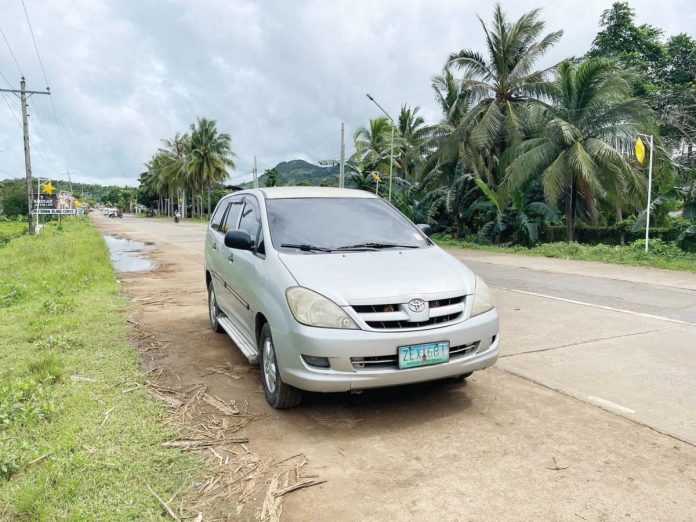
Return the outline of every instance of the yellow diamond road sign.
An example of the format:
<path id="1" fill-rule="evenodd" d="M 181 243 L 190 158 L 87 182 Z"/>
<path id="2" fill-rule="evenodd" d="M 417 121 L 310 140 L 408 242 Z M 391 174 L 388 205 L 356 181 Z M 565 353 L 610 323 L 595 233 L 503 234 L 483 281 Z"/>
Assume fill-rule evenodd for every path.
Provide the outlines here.
<path id="1" fill-rule="evenodd" d="M 645 156 L 645 147 L 640 137 L 638 137 L 635 146 L 635 152 L 637 160 L 642 164 L 644 162 Z"/>

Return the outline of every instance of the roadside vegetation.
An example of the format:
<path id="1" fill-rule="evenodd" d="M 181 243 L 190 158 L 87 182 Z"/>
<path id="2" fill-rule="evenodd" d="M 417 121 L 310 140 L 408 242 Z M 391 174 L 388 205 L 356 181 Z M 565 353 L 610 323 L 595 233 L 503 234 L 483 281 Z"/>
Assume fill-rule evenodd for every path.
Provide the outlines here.
<path id="1" fill-rule="evenodd" d="M 516 245 L 502 246 L 482 243 L 455 238 L 446 234 L 438 234 L 433 237 L 434 241 L 444 247 L 452 247 L 508 254 L 517 254 L 565 259 L 602 262 L 616 264 L 640 266 L 685 271 L 696 272 L 696 253 L 685 252 L 672 242 L 665 242 L 659 239 L 650 240 L 650 250 L 646 254 L 644 240 L 638 240 L 629 245 L 609 245 L 601 244 L 591 245 L 574 242 L 564 242 L 546 243 L 531 247 Z"/>
<path id="2" fill-rule="evenodd" d="M 48 223 L 38 237 L 18 236 L 0 248 L 0 467 L 0 520 L 56 520 L 159 519 L 163 509 L 148 489 L 148 485 L 161 496 L 169 499 L 180 486 L 188 484 L 198 465 L 186 455 L 160 445 L 176 435 L 161 423 L 165 412 L 137 386 L 143 382 L 137 350 L 127 343 L 126 303 L 119 291 L 103 240 L 84 218 Z M 7 227 L 8 223 L 0 223 L 0 231 Z"/>
<path id="3" fill-rule="evenodd" d="M 346 185 L 387 196 L 393 143 L 392 201 L 412 220 L 430 224 L 435 231 L 484 245 L 535 247 L 542 243 L 567 241 L 572 250 L 576 241 L 607 244 L 602 257 L 624 260 L 633 247 L 615 248 L 644 233 L 646 221 L 648 161 L 639 162 L 633 150 L 638 138 L 647 143 L 646 134 L 655 136 L 651 228 L 671 231 L 656 237 L 669 245 L 662 253 L 666 257 L 696 250 L 696 40 L 687 34 L 667 35 L 657 27 L 636 24 L 635 13 L 628 2 L 616 2 L 602 13 L 593 43 L 583 56 L 570 57 L 550 67 L 543 58 L 563 37 L 563 30 L 548 30 L 539 10 L 531 10 L 514 21 L 496 4 L 489 20 L 480 19 L 484 53 L 466 47 L 452 52 L 432 80 L 433 93 L 442 111 L 440 122 L 426 122 L 418 108 L 404 104 L 393 122 L 381 114 L 357 129 L 353 136 L 354 152 L 346 164 Z M 192 136 L 178 134 L 156 153 L 141 178 L 140 195 L 145 202 L 172 200 L 177 192 L 200 194 L 208 187 L 207 206 L 216 203 L 209 188 L 225 177 L 220 170 L 199 171 L 191 167 Z M 269 169 L 260 179 L 261 186 L 283 185 L 277 169 Z M 230 151 L 222 147 L 215 164 L 222 169 Z M 332 184 L 325 177 L 321 185 Z"/>
<path id="4" fill-rule="evenodd" d="M 0 247 L 1 247 L 8 243 L 13 239 L 25 233 L 27 228 L 25 221 L 11 220 L 4 220 L 0 218 Z"/>

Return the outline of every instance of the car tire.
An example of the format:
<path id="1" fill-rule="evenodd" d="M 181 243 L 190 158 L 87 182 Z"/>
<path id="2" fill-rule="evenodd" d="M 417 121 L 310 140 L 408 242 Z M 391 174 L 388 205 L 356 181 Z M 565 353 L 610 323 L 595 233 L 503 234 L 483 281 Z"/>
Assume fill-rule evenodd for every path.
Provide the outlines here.
<path id="1" fill-rule="evenodd" d="M 270 326 L 267 322 L 263 327 L 259 339 L 259 350 L 261 354 L 261 377 L 263 389 L 266 399 L 270 406 L 277 409 L 287 409 L 298 405 L 301 403 L 303 395 L 302 391 L 287 384 L 282 381 L 276 356 Z"/>
<path id="2" fill-rule="evenodd" d="M 218 319 L 221 313 L 216 301 L 214 286 L 212 280 L 208 284 L 208 300 L 209 322 L 211 328 L 214 332 L 221 333 L 225 331 L 219 323 Z"/>

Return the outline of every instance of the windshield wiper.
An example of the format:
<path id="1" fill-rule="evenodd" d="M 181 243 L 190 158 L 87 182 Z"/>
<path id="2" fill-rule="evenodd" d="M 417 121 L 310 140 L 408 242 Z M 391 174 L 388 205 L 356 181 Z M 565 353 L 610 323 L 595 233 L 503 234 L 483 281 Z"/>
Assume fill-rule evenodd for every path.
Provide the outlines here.
<path id="1" fill-rule="evenodd" d="M 299 244 L 283 243 L 280 247 L 287 248 L 295 248 L 300 250 L 309 252 L 309 251 L 332 252 L 333 250 L 329 248 L 307 244 Z"/>
<path id="2" fill-rule="evenodd" d="M 336 248 L 333 250 L 346 250 L 367 249 L 376 250 L 380 249 L 393 248 L 420 248 L 416 245 L 409 245 L 390 243 L 369 242 L 359 243 L 361 244 L 348 245 Z"/>

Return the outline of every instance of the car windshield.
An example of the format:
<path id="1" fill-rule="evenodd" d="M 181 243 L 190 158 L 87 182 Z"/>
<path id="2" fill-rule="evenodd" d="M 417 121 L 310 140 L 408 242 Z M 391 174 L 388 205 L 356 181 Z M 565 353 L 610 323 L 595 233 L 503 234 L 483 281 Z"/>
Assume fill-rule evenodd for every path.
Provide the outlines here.
<path id="1" fill-rule="evenodd" d="M 286 251 L 299 251 L 317 253 L 339 251 L 379 250 L 389 248 L 420 248 L 430 245 L 429 240 L 400 213 L 380 198 L 332 198 L 267 199 L 266 205 L 271 238 L 274 248 Z"/>

